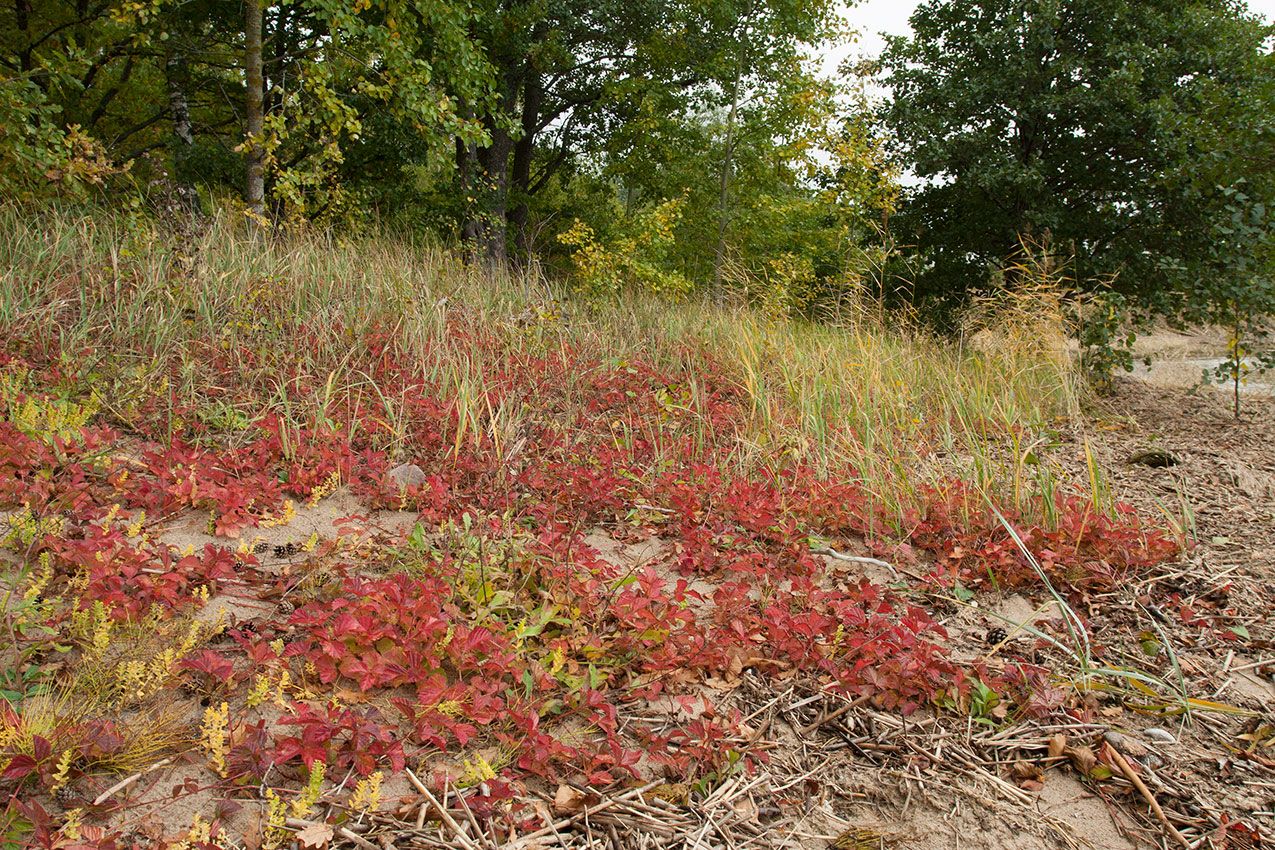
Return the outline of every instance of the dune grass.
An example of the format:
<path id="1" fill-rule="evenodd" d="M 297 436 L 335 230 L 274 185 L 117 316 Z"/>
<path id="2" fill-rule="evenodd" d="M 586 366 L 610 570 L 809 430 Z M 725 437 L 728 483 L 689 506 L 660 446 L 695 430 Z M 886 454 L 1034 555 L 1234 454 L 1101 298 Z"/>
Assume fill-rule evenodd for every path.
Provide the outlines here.
<path id="1" fill-rule="evenodd" d="M 219 214 L 196 239 L 182 239 L 147 219 L 68 209 L 29 211 L 0 207 L 0 328 L 60 353 L 68 397 L 94 395 L 103 410 L 125 425 L 144 400 L 162 391 L 172 409 L 198 409 L 207 427 L 230 434 L 269 411 L 306 424 L 324 421 L 333 397 L 381 393 L 363 367 L 369 338 L 389 339 L 410 357 L 421 378 L 454 400 L 461 413 L 459 441 L 482 433 L 499 444 L 512 440 L 529 408 L 528 399 L 494 401 L 491 383 L 503 360 L 571 350 L 610 364 L 641 360 L 686 378 L 666 402 L 696 412 L 700 437 L 705 433 L 703 374 L 720 375 L 746 396 L 752 415 L 737 433 L 733 461 L 742 469 L 793 462 L 840 474 L 851 468 L 900 525 L 918 504 L 917 490 L 956 477 L 978 492 L 1048 521 L 1059 472 L 1045 452 L 1059 423 L 1076 422 L 1085 390 L 1074 360 L 1065 349 L 1065 322 L 1055 292 L 1038 290 L 983 316 L 982 346 L 939 337 L 866 301 L 816 323 L 695 300 L 674 305 L 640 293 L 605 302 L 585 299 L 530 270 L 493 277 L 465 265 L 457 253 L 419 240 L 390 236 L 344 239 L 308 232 L 252 243 L 230 213 Z M 230 393 L 193 344 L 211 338 L 238 359 L 232 370 L 252 393 Z M 383 417 L 394 419 L 395 398 L 379 395 Z M 493 345 L 473 346 L 473 334 L 482 334 Z M 360 422 L 331 423 L 355 433 Z M 389 422 L 389 432 L 402 434 L 403 423 Z"/>

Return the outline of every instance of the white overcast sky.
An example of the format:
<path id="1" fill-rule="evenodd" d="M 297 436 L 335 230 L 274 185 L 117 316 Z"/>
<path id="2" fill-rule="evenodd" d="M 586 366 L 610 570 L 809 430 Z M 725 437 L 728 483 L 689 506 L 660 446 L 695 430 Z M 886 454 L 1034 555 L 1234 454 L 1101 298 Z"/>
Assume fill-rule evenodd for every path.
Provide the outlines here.
<path id="1" fill-rule="evenodd" d="M 908 19 L 921 0 L 862 0 L 849 9 L 848 18 L 851 26 L 859 30 L 861 38 L 855 44 L 842 47 L 826 58 L 824 65 L 825 72 L 833 73 L 838 63 L 847 56 L 863 54 L 874 55 L 880 52 L 885 44 L 878 33 L 909 34 Z M 1268 21 L 1275 22 L 1275 0 L 1248 0 L 1249 10 L 1264 16 Z"/>

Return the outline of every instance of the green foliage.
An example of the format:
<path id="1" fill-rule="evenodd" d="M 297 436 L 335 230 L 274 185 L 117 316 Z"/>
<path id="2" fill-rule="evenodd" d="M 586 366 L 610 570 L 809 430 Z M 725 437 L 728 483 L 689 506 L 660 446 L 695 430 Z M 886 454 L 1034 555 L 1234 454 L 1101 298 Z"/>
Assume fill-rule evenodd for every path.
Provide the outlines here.
<path id="1" fill-rule="evenodd" d="M 65 167 L 64 134 L 53 120 L 57 112 L 56 107 L 49 103 L 37 86 L 28 79 L 14 78 L 0 71 L 0 150 L 5 154 L 0 159 L 0 191 L 9 196 L 26 197 L 44 193 L 50 185 L 45 175 Z"/>
<path id="2" fill-rule="evenodd" d="M 740 77 L 738 100 L 730 95 L 737 80 L 728 76 L 717 91 L 677 95 L 632 89 L 634 117 L 610 137 L 603 174 L 617 186 L 625 221 L 636 210 L 669 198 L 684 197 L 686 206 L 675 230 L 669 258 L 696 287 L 757 305 L 770 312 L 806 312 L 863 288 L 862 246 L 877 240 L 880 222 L 890 216 L 897 190 L 896 168 L 861 106 L 847 118 L 843 96 L 857 93 L 818 79 L 795 57 L 789 63 Z M 591 218 L 588 225 L 600 230 L 606 224 Z"/>
<path id="3" fill-rule="evenodd" d="M 1 187 L 21 196 L 79 193 L 132 165 L 142 183 L 170 180 L 238 187 L 242 181 L 245 101 L 243 5 L 219 0 L 180 3 L 169 0 L 151 0 L 118 5 L 16 4 L 0 9 L 0 66 L 5 68 L 0 98 Z M 368 175 L 349 173 L 345 149 L 359 141 L 369 115 L 381 127 L 405 128 L 422 139 L 425 152 L 452 145 L 452 138 L 481 139 L 482 127 L 460 114 L 457 97 L 480 103 L 486 98 L 490 67 L 468 29 L 478 10 L 447 0 L 391 0 L 387 2 L 310 0 L 295 4 L 266 4 L 265 92 L 267 177 L 274 212 L 282 216 L 335 219 L 365 215 L 359 190 Z M 376 178 L 401 180 L 401 160 L 391 156 Z"/>
<path id="4" fill-rule="evenodd" d="M 1219 105 L 1250 101 L 1272 107 L 1253 64 L 1269 31 L 1228 0 L 1198 0 L 1192 3 L 1146 0 L 928 0 L 912 15 L 913 38 L 893 38 L 884 56 L 885 79 L 895 97 L 881 112 L 901 152 L 924 182 L 906 199 L 896 230 L 917 242 L 929 266 L 917 286 L 922 295 L 936 299 L 952 298 L 979 284 L 1015 250 L 1020 234 L 1046 234 L 1074 255 L 1078 281 L 1119 273 L 1118 288 L 1161 310 L 1171 301 L 1163 285 L 1163 259 L 1195 260 L 1215 225 L 1209 207 L 1201 208 L 1182 178 L 1223 152 L 1201 150 L 1185 128 L 1212 121 Z"/>
<path id="5" fill-rule="evenodd" d="M 1272 230 L 1275 220 L 1267 204 L 1241 191 L 1246 182 L 1241 177 L 1236 186 L 1220 188 L 1219 194 L 1225 199 L 1224 216 L 1215 226 L 1216 241 L 1208 248 L 1202 262 L 1195 264 L 1184 288 L 1187 316 L 1228 329 L 1228 357 L 1210 372 L 1205 372 L 1204 378 L 1232 384 L 1234 415 L 1240 416 L 1240 386 L 1251 372 L 1262 373 L 1275 365 L 1275 350 L 1261 348 L 1269 335 L 1267 318 L 1275 315 L 1275 237 Z"/>
<path id="6" fill-rule="evenodd" d="M 101 187 L 112 177 L 127 173 L 128 167 L 115 164 L 99 141 L 86 133 L 78 124 L 64 127 L 56 120 L 61 111 L 31 79 L 12 79 L 0 70 L 0 193 L 25 200 L 55 197 L 84 198 L 93 187 Z"/>
<path id="7" fill-rule="evenodd" d="M 1229 330 L 1228 358 L 1204 378 L 1231 383 L 1235 416 L 1240 413 L 1240 386 L 1251 372 L 1261 372 L 1275 365 L 1275 352 L 1267 347 L 1268 318 L 1275 315 L 1275 170 L 1275 122 L 1270 105 L 1275 104 L 1275 54 L 1269 51 L 1251 60 L 1245 70 L 1259 82 L 1249 97 L 1234 97 L 1224 86 L 1216 85 L 1201 94 L 1208 119 L 1181 127 L 1181 131 L 1204 156 L 1194 169 L 1177 172 L 1175 179 L 1209 224 L 1192 250 L 1178 250 L 1165 265 L 1175 284 L 1175 312 L 1183 321 L 1212 324 Z"/>
<path id="8" fill-rule="evenodd" d="M 669 267 L 668 258 L 674 243 L 674 228 L 681 216 L 685 198 L 677 198 L 664 202 L 636 217 L 626 232 L 609 244 L 600 243 L 590 225 L 578 221 L 559 236 L 559 241 L 575 249 L 571 257 L 577 286 L 592 296 L 616 296 L 631 288 L 639 289 L 676 298 L 685 297 L 691 286 L 690 282 L 676 270 Z"/>
<path id="9" fill-rule="evenodd" d="M 1092 384 L 1101 391 L 1112 390 L 1112 374 L 1118 370 L 1129 372 L 1133 369 L 1132 347 L 1137 334 L 1129 328 L 1130 318 L 1133 314 L 1128 298 L 1120 292 L 1101 290 L 1090 295 L 1079 307 L 1079 341 L 1081 348 L 1081 364 L 1086 375 Z"/>

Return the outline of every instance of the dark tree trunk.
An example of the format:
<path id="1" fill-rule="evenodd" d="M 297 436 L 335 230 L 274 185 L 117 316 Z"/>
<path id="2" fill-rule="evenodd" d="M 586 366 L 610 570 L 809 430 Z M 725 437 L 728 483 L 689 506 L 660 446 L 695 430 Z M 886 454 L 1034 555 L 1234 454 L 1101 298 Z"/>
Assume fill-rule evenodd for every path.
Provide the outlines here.
<path id="1" fill-rule="evenodd" d="M 477 162 L 477 152 L 475 144 L 456 137 L 456 160 L 457 186 L 463 207 L 460 236 L 462 243 L 465 247 L 467 260 L 471 262 L 476 259 L 475 253 L 478 234 L 478 218 L 477 189 L 474 178 L 474 172 Z M 473 115 L 472 109 L 466 109 L 466 117 L 472 119 Z"/>
<path id="2" fill-rule="evenodd" d="M 245 29 L 246 115 L 245 167 L 246 171 L 245 198 L 250 210 L 250 229 L 258 234 L 265 223 L 264 192 L 264 153 L 262 146 L 264 131 L 264 91 L 262 25 L 262 0 L 246 0 L 247 6 Z"/>
<path id="3" fill-rule="evenodd" d="M 186 91 L 188 76 L 186 58 L 179 54 L 172 54 L 167 58 L 166 67 L 170 111 L 173 129 L 172 149 L 173 165 L 173 180 L 178 200 L 185 212 L 197 216 L 200 212 L 199 197 L 190 173 L 189 162 L 194 143 L 193 128 Z"/>
<path id="4" fill-rule="evenodd" d="M 531 187 L 531 169 L 543 95 L 543 82 L 539 74 L 531 72 L 524 86 L 521 125 L 522 133 L 514 147 L 511 179 L 514 196 L 514 204 L 509 214 L 509 227 L 513 232 L 519 257 L 529 258 L 533 252 L 532 237 L 527 228 Z"/>
<path id="5" fill-rule="evenodd" d="M 507 218 L 509 187 L 509 160 L 514 145 L 511 133 L 506 128 L 490 127 L 491 145 L 478 150 L 478 160 L 484 172 L 482 176 L 483 193 L 488 199 L 479 217 L 476 248 L 484 263 L 491 268 L 496 268 L 507 261 Z"/>
<path id="6" fill-rule="evenodd" d="M 502 266 L 508 259 L 507 246 L 511 155 L 514 149 L 514 138 L 503 118 L 512 115 L 517 103 L 521 65 L 507 60 L 505 68 L 513 68 L 503 76 L 503 89 L 497 109 L 484 121 L 491 142 L 485 147 L 465 146 L 458 141 L 458 170 L 466 206 L 465 220 L 462 226 L 462 237 L 470 247 L 471 258 L 492 269 Z"/>
<path id="7" fill-rule="evenodd" d="M 723 298 L 723 274 L 726 251 L 726 239 L 730 217 L 729 197 L 735 141 L 735 126 L 739 103 L 740 89 L 744 60 L 742 51 L 732 89 L 732 99 L 727 118 L 723 157 L 720 171 L 719 190 L 719 211 L 718 234 L 714 255 L 713 276 L 713 291 L 716 302 L 721 305 Z"/>
<path id="8" fill-rule="evenodd" d="M 22 50 L 19 54 L 20 69 L 24 76 L 30 75 L 34 68 L 32 45 L 32 35 L 30 31 L 30 5 L 29 0 L 15 0 L 14 6 L 15 10 L 15 17 L 18 30 L 25 36 Z M 40 88 L 47 88 L 43 84 Z"/>

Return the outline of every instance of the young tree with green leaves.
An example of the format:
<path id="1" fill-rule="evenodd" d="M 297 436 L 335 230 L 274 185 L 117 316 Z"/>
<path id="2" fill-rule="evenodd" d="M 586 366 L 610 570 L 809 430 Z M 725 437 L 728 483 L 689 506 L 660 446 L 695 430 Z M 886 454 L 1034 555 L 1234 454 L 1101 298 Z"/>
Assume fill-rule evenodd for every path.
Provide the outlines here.
<path id="1" fill-rule="evenodd" d="M 1200 93 L 1207 119 L 1183 125 L 1179 130 L 1199 154 L 1192 167 L 1173 176 L 1181 192 L 1192 199 L 1194 208 L 1211 223 L 1196 242 L 1173 252 L 1182 259 L 1170 267 L 1175 299 L 1172 314 L 1185 322 L 1211 324 L 1229 331 L 1228 358 L 1204 378 L 1231 383 L 1234 414 L 1240 416 L 1240 387 L 1249 373 L 1275 367 L 1275 352 L 1269 345 L 1270 320 L 1275 316 L 1275 52 L 1253 56 L 1251 73 L 1259 82 L 1251 97 L 1237 100 L 1221 85 Z M 1184 231 L 1179 238 L 1188 239 L 1192 234 Z"/>

